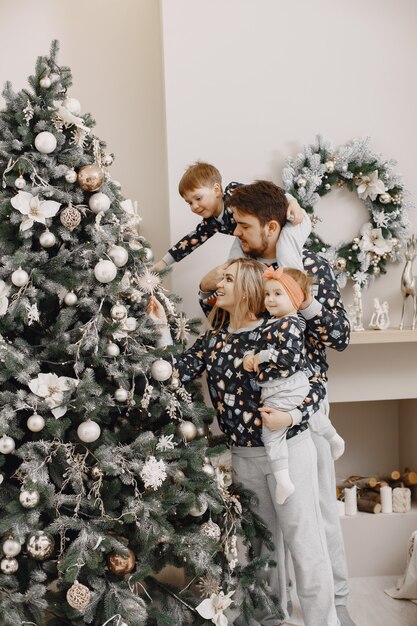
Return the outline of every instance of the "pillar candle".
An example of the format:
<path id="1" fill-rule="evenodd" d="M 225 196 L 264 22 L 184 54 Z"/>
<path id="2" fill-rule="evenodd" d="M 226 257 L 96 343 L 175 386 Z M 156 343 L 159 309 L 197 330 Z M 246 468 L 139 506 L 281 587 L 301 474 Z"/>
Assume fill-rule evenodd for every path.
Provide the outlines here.
<path id="1" fill-rule="evenodd" d="M 382 513 L 391 513 L 393 512 L 392 501 L 392 489 L 390 486 L 386 485 L 387 486 L 382 486 L 380 489 L 381 502 L 382 508 Z"/>
<path id="2" fill-rule="evenodd" d="M 345 504 L 345 514 L 351 516 L 357 514 L 357 494 L 356 485 L 352 486 L 354 487 L 349 488 L 345 488 L 344 492 Z"/>
<path id="3" fill-rule="evenodd" d="M 344 516 L 345 514 L 345 504 L 343 501 L 337 500 L 337 505 L 339 516 Z"/>

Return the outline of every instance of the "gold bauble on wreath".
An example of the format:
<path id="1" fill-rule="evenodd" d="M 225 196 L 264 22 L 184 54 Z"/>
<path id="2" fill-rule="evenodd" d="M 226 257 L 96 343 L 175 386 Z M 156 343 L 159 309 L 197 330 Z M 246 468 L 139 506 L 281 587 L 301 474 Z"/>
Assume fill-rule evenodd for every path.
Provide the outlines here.
<path id="1" fill-rule="evenodd" d="M 136 559 L 133 551 L 129 548 L 127 548 L 129 554 L 128 558 L 122 555 L 115 552 L 109 554 L 106 559 L 109 570 L 113 573 L 119 576 L 123 576 L 130 573 L 134 568 Z"/>
<path id="2" fill-rule="evenodd" d="M 98 190 L 104 182 L 104 173 L 100 167 L 96 164 L 91 164 L 83 167 L 79 170 L 78 175 L 78 183 L 81 188 L 86 191 L 92 192 Z"/>
<path id="3" fill-rule="evenodd" d="M 61 212 L 60 216 L 60 220 L 63 226 L 67 227 L 71 231 L 79 225 L 81 221 L 81 215 L 80 211 L 71 205 L 69 205 Z"/>

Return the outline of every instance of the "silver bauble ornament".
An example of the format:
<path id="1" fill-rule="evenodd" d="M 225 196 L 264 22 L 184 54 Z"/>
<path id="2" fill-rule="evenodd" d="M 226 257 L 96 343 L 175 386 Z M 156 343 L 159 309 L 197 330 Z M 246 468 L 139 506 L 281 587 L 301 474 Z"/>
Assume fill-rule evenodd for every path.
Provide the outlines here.
<path id="1" fill-rule="evenodd" d="M 87 165 L 81 168 L 78 173 L 78 183 L 82 190 L 93 192 L 96 191 L 100 188 L 104 181 L 104 173 L 101 169 L 97 164 L 90 164 L 92 165 Z"/>
<path id="2" fill-rule="evenodd" d="M 114 305 L 113 305 L 110 311 L 110 316 L 111 314 L 112 319 L 120 321 L 126 318 L 127 316 L 127 311 L 126 307 L 118 302 Z"/>
<path id="3" fill-rule="evenodd" d="M 137 327 L 137 322 L 136 318 L 132 317 L 127 317 L 125 321 L 124 322 L 124 327 L 126 331 L 131 332 L 135 331 Z"/>
<path id="4" fill-rule="evenodd" d="M 81 104 L 76 98 L 68 97 L 62 103 L 65 108 L 71 113 L 75 116 L 79 116 L 81 112 Z"/>
<path id="5" fill-rule="evenodd" d="M 144 252 L 145 259 L 148 263 L 149 262 L 153 261 L 154 257 L 153 253 L 151 249 L 152 248 L 145 248 L 147 247 L 143 248 Z"/>
<path id="6" fill-rule="evenodd" d="M 46 249 L 53 247 L 56 243 L 56 239 L 55 235 L 51 231 L 47 230 L 40 234 L 39 241 L 42 247 Z"/>
<path id="7" fill-rule="evenodd" d="M 29 509 L 36 507 L 40 500 L 40 496 L 38 491 L 33 490 L 29 490 L 25 489 L 20 492 L 19 496 L 19 500 L 22 506 Z"/>
<path id="8" fill-rule="evenodd" d="M 196 427 L 192 422 L 188 421 L 183 421 L 178 424 L 176 429 L 177 435 L 183 438 L 187 442 L 191 441 L 196 438 L 197 431 Z"/>
<path id="9" fill-rule="evenodd" d="M 325 162 L 326 171 L 329 173 L 333 173 L 335 169 L 335 165 L 334 161 L 330 161 L 332 160 Z"/>
<path id="10" fill-rule="evenodd" d="M 328 190 L 330 190 L 331 186 L 329 183 L 326 183 L 325 185 L 325 189 Z"/>
<path id="11" fill-rule="evenodd" d="M 392 199 L 391 195 L 388 193 L 382 193 L 384 194 L 380 194 L 378 198 L 381 203 L 383 204 L 387 204 L 391 203 Z"/>
<path id="12" fill-rule="evenodd" d="M 72 291 L 70 291 L 65 295 L 63 300 L 66 305 L 70 307 L 75 306 L 76 302 L 77 304 L 78 299 L 77 294 Z"/>
<path id="13" fill-rule="evenodd" d="M 92 195 L 89 200 L 89 206 L 93 213 L 97 214 L 101 212 L 105 212 L 109 209 L 111 205 L 111 200 L 105 193 L 99 192 Z"/>
<path id="14" fill-rule="evenodd" d="M 296 183 L 298 187 L 305 187 L 307 183 L 307 181 L 304 177 L 300 176 L 297 180 Z"/>
<path id="15" fill-rule="evenodd" d="M 128 398 L 129 392 L 124 388 L 121 387 L 115 390 L 114 397 L 117 402 L 126 402 Z"/>
<path id="16" fill-rule="evenodd" d="M 5 574 L 11 574 L 15 573 L 18 569 L 18 561 L 14 558 L 3 558 L 0 563 L 0 567 L 1 571 Z"/>
<path id="17" fill-rule="evenodd" d="M 115 357 L 119 356 L 120 352 L 120 348 L 119 347 L 116 343 L 112 342 L 109 341 L 106 347 L 106 355 L 111 357 Z"/>
<path id="18" fill-rule="evenodd" d="M 15 443 L 14 439 L 9 436 L 5 435 L 3 435 L 0 439 L 0 453 L 5 454 L 9 454 L 13 452 L 15 448 Z"/>
<path id="19" fill-rule="evenodd" d="M 151 374 L 154 379 L 158 381 L 166 381 L 171 377 L 172 373 L 172 366 L 169 362 L 162 359 L 158 359 L 154 361 L 151 367 Z"/>
<path id="20" fill-rule="evenodd" d="M 112 261 L 108 260 L 101 259 L 94 267 L 94 274 L 97 280 L 102 283 L 110 283 L 116 277 L 117 273 L 117 268 Z"/>
<path id="21" fill-rule="evenodd" d="M 196 433 L 197 438 L 201 438 L 208 437 L 210 433 L 209 427 L 208 425 L 204 423 L 204 424 L 197 426 L 197 435 Z"/>
<path id="22" fill-rule="evenodd" d="M 26 183 L 26 182 L 23 176 L 21 175 L 15 180 L 14 184 L 17 189 L 21 190 L 25 187 Z"/>
<path id="23" fill-rule="evenodd" d="M 43 531 L 37 531 L 28 535 L 26 543 L 27 554 L 36 560 L 42 561 L 45 560 L 51 556 L 54 550 L 55 544 L 53 537 L 49 534 Z"/>
<path id="24" fill-rule="evenodd" d="M 201 525 L 200 530 L 201 533 L 209 537 L 213 538 L 217 540 L 219 539 L 221 535 L 221 531 L 220 527 L 216 523 L 211 520 L 209 520 Z"/>
<path id="25" fill-rule="evenodd" d="M 77 174 L 75 170 L 73 169 L 69 169 L 65 175 L 65 180 L 69 183 L 75 183 L 77 180 Z"/>
<path id="26" fill-rule="evenodd" d="M 39 133 L 35 138 L 34 144 L 36 148 L 40 153 L 45 154 L 49 154 L 53 152 L 56 148 L 57 144 L 57 139 L 52 133 L 47 131 L 42 131 L 44 132 Z"/>
<path id="27" fill-rule="evenodd" d="M 112 155 L 110 154 L 105 154 L 102 160 L 103 165 L 107 167 L 111 165 L 112 165 L 113 161 L 114 160 Z"/>
<path id="28" fill-rule="evenodd" d="M 72 586 L 68 590 L 66 596 L 67 601 L 70 606 L 79 612 L 83 613 L 91 601 L 91 592 L 89 588 L 75 580 Z"/>
<path id="29" fill-rule="evenodd" d="M 79 210 L 73 206 L 69 205 L 60 213 L 60 220 L 63 226 L 67 227 L 71 231 L 79 225 L 81 221 L 81 214 Z"/>
<path id="30" fill-rule="evenodd" d="M 214 477 L 215 473 L 215 469 L 214 468 L 211 464 L 207 463 L 202 466 L 202 469 L 205 474 L 206 473 L 207 476 Z"/>
<path id="31" fill-rule="evenodd" d="M 51 86 L 52 82 L 49 76 L 44 76 L 44 77 L 40 79 L 39 84 L 42 88 L 47 89 Z"/>
<path id="32" fill-rule="evenodd" d="M 196 517 L 202 516 L 207 510 L 208 506 L 206 502 L 204 500 L 204 502 L 196 504 L 197 505 L 192 506 L 190 510 L 189 511 L 189 515 Z"/>
<path id="33" fill-rule="evenodd" d="M 87 420 L 79 425 L 77 429 L 77 434 L 80 440 L 85 443 L 91 443 L 95 441 L 100 437 L 101 433 L 101 428 L 96 422 L 91 420 Z"/>
<path id="34" fill-rule="evenodd" d="M 21 547 L 20 543 L 12 538 L 7 538 L 9 539 L 6 539 L 2 547 L 4 555 L 7 557 L 11 558 L 12 557 L 16 557 L 21 551 Z"/>
<path id="35" fill-rule="evenodd" d="M 14 285 L 18 287 L 22 287 L 27 284 L 29 280 L 29 276 L 27 272 L 20 267 L 18 269 L 13 272 L 11 276 L 11 280 Z"/>
<path id="36" fill-rule="evenodd" d="M 27 421 L 27 425 L 28 429 L 32 432 L 39 432 L 43 429 L 45 425 L 45 421 L 44 418 L 36 413 L 33 414 L 33 415 L 29 417 Z"/>
<path id="37" fill-rule="evenodd" d="M 129 253 L 124 247 L 116 245 L 112 245 L 108 252 L 108 255 L 112 260 L 117 267 L 123 267 L 127 262 L 129 258 Z"/>

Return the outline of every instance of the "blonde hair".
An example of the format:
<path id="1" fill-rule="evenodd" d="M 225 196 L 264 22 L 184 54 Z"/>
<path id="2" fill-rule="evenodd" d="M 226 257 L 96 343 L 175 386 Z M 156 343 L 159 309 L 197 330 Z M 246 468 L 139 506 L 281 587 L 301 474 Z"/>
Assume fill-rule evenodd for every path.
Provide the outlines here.
<path id="1" fill-rule="evenodd" d="M 259 317 L 265 309 L 264 304 L 264 283 L 263 274 L 266 268 L 265 265 L 254 259 L 250 258 L 239 258 L 230 261 L 226 267 L 227 268 L 235 264 L 237 265 L 234 287 L 234 294 L 239 305 L 235 314 L 235 320 L 238 324 L 252 315 Z M 210 323 L 213 329 L 217 330 L 223 326 L 228 318 L 228 312 L 215 305 L 214 306 L 208 317 Z"/>
<path id="2" fill-rule="evenodd" d="M 197 161 L 197 162 L 188 167 L 179 182 L 178 188 L 179 192 L 182 197 L 188 192 L 191 192 L 200 187 L 213 187 L 216 183 L 219 184 L 221 191 L 222 189 L 222 179 L 219 170 L 213 165 L 203 162 Z"/>
<path id="3" fill-rule="evenodd" d="M 305 300 L 310 294 L 311 288 L 315 281 L 314 277 L 306 272 L 295 268 L 283 268 L 283 273 L 288 275 L 296 281 L 302 290 L 304 295 Z"/>

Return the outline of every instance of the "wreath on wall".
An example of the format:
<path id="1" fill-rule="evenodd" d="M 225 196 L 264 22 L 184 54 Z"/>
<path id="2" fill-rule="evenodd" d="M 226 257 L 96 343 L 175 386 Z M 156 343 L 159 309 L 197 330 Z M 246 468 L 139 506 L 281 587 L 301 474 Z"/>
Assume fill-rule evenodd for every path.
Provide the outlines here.
<path id="1" fill-rule="evenodd" d="M 282 176 L 285 189 L 295 197 L 311 218 L 313 229 L 306 246 L 312 251 L 318 253 L 328 260 L 336 275 L 340 287 L 345 287 L 348 277 L 361 286 L 366 286 L 376 276 L 387 271 L 386 267 L 388 263 L 398 261 L 402 256 L 403 245 L 410 232 L 410 223 L 408 217 L 408 209 L 410 205 L 404 198 L 406 194 L 400 175 L 393 171 L 396 161 L 383 159 L 381 155 L 373 153 L 369 147 L 369 138 L 355 139 L 335 150 L 330 142 L 317 135 L 315 144 L 304 146 L 303 151 L 294 158 L 288 158 Z M 356 194 L 364 203 L 369 213 L 369 221 L 363 225 L 358 234 L 350 241 L 333 246 L 323 241 L 315 231 L 315 227 L 320 218 L 314 214 L 314 209 L 320 198 L 330 192 L 334 186 L 341 188 L 345 187 Z"/>

